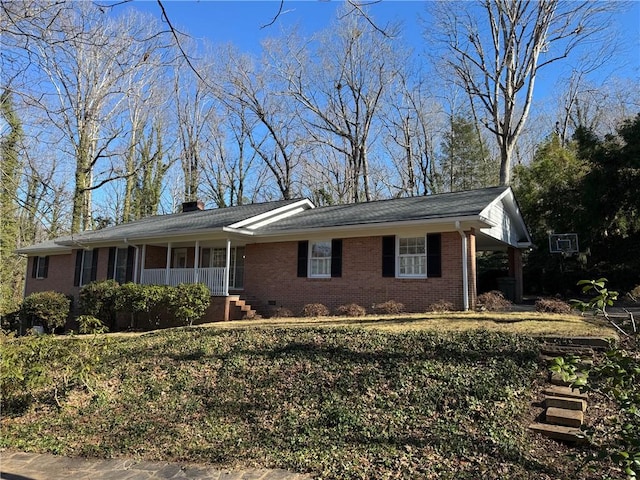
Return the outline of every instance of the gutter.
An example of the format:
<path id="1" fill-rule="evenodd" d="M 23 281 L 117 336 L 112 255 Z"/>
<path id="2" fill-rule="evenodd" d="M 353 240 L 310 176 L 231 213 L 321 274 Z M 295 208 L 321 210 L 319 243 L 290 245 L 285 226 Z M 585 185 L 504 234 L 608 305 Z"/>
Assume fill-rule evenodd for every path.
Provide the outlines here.
<path id="1" fill-rule="evenodd" d="M 468 280 L 468 256 L 467 252 L 468 248 L 468 240 L 466 235 L 459 221 L 455 221 L 455 228 L 459 233 L 461 237 L 462 242 L 462 258 L 463 300 L 463 307 L 465 311 L 469 311 L 469 303 Z"/>

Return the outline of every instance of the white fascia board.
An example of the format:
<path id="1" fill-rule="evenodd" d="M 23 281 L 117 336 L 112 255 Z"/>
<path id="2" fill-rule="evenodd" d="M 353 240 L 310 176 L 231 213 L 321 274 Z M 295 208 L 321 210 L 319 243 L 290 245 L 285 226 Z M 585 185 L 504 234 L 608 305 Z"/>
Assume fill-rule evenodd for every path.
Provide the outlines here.
<path id="1" fill-rule="evenodd" d="M 228 238 L 231 233 L 240 236 L 252 236 L 253 232 L 241 229 L 232 229 L 225 227 L 212 229 L 202 230 L 150 236 L 139 235 L 120 238 L 104 239 L 93 241 L 78 242 L 66 241 L 65 244 L 74 248 L 87 248 L 126 245 L 161 244 L 171 242 L 173 243 Z"/>
<path id="2" fill-rule="evenodd" d="M 457 220 L 465 228 L 485 228 L 491 226 L 477 216 L 473 216 L 451 217 L 444 217 L 425 220 L 416 220 L 401 222 L 387 222 L 308 228 L 293 230 L 257 233 L 254 239 L 259 242 L 269 242 L 293 239 L 323 236 L 326 237 L 337 234 L 346 238 L 352 237 L 375 236 L 383 234 L 394 234 L 403 229 L 414 229 L 418 227 L 425 227 L 431 232 L 441 232 L 456 231 L 455 224 Z"/>
<path id="3" fill-rule="evenodd" d="M 36 256 L 63 255 L 72 253 L 72 249 L 64 246 L 58 246 L 60 247 L 53 246 L 38 248 L 37 245 L 16 249 L 14 252 L 19 255 Z"/>
<path id="4" fill-rule="evenodd" d="M 304 199 L 297 202 L 277 208 L 235 223 L 229 226 L 229 228 L 238 229 L 243 227 L 252 230 L 269 224 L 296 214 L 308 209 L 315 208 L 312 202 L 307 199 Z"/>

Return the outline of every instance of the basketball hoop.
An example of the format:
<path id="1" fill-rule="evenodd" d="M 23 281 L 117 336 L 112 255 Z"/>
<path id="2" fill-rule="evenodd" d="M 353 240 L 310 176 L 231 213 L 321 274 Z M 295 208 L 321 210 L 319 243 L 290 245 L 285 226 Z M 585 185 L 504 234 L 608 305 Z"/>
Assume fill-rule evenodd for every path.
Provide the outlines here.
<path id="1" fill-rule="evenodd" d="M 579 253 L 578 242 L 578 236 L 574 233 L 569 233 L 565 234 L 549 234 L 549 249 L 550 253 L 556 253 L 561 254 L 565 259 L 575 254 Z"/>

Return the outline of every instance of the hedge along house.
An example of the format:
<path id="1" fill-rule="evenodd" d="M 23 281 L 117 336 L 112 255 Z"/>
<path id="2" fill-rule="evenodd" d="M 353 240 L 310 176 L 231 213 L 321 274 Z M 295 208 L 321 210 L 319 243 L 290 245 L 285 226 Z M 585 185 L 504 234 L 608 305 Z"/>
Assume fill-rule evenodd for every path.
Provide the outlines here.
<path id="1" fill-rule="evenodd" d="M 287 200 L 209 210 L 194 202 L 184 204 L 182 213 L 150 217 L 104 229 L 60 238 L 18 250 L 29 257 L 25 295 L 38 291 L 55 290 L 76 297 L 81 286 L 95 280 L 114 279 L 119 282 L 172 285 L 197 282 L 205 283 L 212 292 L 212 305 L 203 321 L 239 319 L 254 307 L 264 314 L 283 306 L 296 314 L 307 303 L 323 303 L 332 310 L 342 304 L 356 303 L 368 309 L 374 304 L 392 300 L 403 303 L 408 312 L 422 312 L 435 302 L 443 300 L 462 310 L 474 307 L 476 299 L 476 252 L 481 251 L 509 251 L 509 274 L 515 283 L 516 301 L 522 298 L 522 250 L 531 247 L 531 240 L 510 187 L 494 187 L 470 191 L 315 208 L 308 199 Z"/>

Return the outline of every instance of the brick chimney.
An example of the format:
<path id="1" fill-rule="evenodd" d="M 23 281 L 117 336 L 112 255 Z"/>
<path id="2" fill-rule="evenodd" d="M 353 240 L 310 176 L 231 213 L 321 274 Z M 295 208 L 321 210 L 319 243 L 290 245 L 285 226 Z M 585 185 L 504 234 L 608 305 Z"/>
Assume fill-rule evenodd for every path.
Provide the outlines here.
<path id="1" fill-rule="evenodd" d="M 184 202 L 182 204 L 182 211 L 183 213 L 196 211 L 200 211 L 204 210 L 204 203 L 200 200 L 196 200 L 198 201 L 194 201 Z"/>

